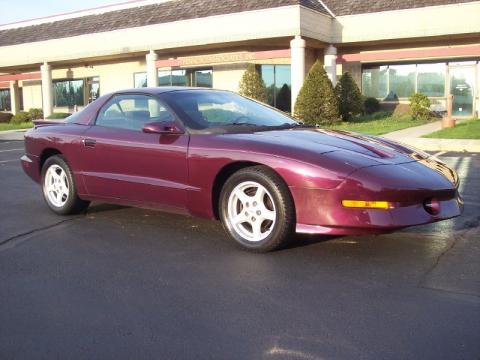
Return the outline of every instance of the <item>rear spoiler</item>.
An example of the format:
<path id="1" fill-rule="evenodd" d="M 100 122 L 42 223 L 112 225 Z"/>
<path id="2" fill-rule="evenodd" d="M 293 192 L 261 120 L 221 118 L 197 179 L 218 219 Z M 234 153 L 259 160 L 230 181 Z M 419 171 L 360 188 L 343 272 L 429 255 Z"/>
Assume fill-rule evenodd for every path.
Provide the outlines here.
<path id="1" fill-rule="evenodd" d="M 56 125 L 65 124 L 64 120 L 63 119 L 57 120 L 43 119 L 39 119 L 37 120 L 33 120 L 34 127 L 36 128 L 46 126 Z"/>

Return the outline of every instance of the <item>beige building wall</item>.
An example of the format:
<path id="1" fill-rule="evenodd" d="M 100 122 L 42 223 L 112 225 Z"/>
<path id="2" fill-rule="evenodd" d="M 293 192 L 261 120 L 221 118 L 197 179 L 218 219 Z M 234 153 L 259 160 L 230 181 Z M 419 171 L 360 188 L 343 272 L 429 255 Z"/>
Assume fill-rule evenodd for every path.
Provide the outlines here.
<path id="1" fill-rule="evenodd" d="M 23 95 L 23 110 L 27 111 L 32 108 L 42 108 L 42 99 L 41 80 L 23 80 L 21 84 Z"/>
<path id="2" fill-rule="evenodd" d="M 217 89 L 234 91 L 236 92 L 238 91 L 239 83 L 247 67 L 246 63 L 242 64 L 233 64 L 217 65 L 213 66 L 213 88 Z"/>

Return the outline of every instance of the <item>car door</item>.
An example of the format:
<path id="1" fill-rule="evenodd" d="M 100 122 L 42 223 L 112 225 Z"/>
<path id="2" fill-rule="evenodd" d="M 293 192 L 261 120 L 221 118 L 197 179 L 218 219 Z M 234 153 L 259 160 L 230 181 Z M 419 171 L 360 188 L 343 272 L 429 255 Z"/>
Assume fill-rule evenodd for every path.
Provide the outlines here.
<path id="1" fill-rule="evenodd" d="M 160 121 L 176 121 L 175 115 L 158 98 L 141 94 L 117 94 L 105 103 L 98 113 L 95 123 L 84 134 L 81 161 L 82 174 L 86 188 L 90 196 L 97 198 L 137 202 L 146 206 L 155 206 L 159 205 L 179 209 L 185 209 L 188 176 L 187 167 L 187 150 L 189 139 L 188 134 L 162 134 L 146 133 L 142 131 L 145 124 Z"/>

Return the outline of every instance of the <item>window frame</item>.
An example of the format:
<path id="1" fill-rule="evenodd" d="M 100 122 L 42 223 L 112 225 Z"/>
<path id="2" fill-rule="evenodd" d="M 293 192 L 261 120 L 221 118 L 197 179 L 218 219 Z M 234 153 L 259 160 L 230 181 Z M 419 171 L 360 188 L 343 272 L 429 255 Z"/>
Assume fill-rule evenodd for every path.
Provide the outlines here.
<path id="1" fill-rule="evenodd" d="M 263 75 L 262 66 L 271 66 L 273 69 L 273 92 L 272 96 L 273 104 L 266 104 L 280 111 L 290 113 L 292 109 L 292 103 L 290 98 L 290 111 L 284 111 L 277 107 L 277 98 L 283 86 L 279 87 L 277 85 L 277 67 L 289 67 L 290 73 L 290 84 L 288 84 L 291 94 L 292 83 L 291 85 L 291 64 L 273 64 L 270 63 L 266 64 L 256 64 L 256 68 L 260 75 L 260 76 L 264 82 Z M 267 90 L 268 92 L 268 86 L 266 86 Z"/>
<path id="2" fill-rule="evenodd" d="M 10 88 L 2 88 L 1 87 L 0 92 L 6 92 L 8 95 L 4 98 L 8 100 L 5 103 L 5 105 L 9 104 L 8 108 L 6 105 L 5 108 L 1 109 L 0 110 L 1 111 L 12 112 L 11 96 L 11 92 Z"/>
<path id="3" fill-rule="evenodd" d="M 52 100 L 54 109 L 55 108 L 72 108 L 76 106 L 86 106 L 86 98 L 85 94 L 87 83 L 86 78 L 62 78 L 58 79 L 53 79 L 52 81 L 53 98 Z M 56 100 L 55 83 L 67 82 L 71 83 L 76 81 L 82 81 L 82 100 L 83 98 L 82 104 L 77 104 L 69 105 L 71 104 L 62 105 L 58 105 Z"/>
<path id="4" fill-rule="evenodd" d="M 169 106 L 167 102 L 163 100 L 159 97 L 149 93 L 135 92 L 121 92 L 112 94 L 98 109 L 95 115 L 94 121 L 90 124 L 93 126 L 97 126 L 109 129 L 128 131 L 138 133 L 143 133 L 142 129 L 138 130 L 131 129 L 119 127 L 113 127 L 97 124 L 98 118 L 102 110 L 111 100 L 117 96 L 126 96 L 130 95 L 137 96 L 143 96 L 154 99 L 160 103 L 169 112 L 172 117 L 172 121 L 179 125 L 184 129 L 187 129 L 183 122 L 178 116 L 176 112 Z M 144 124 L 153 123 L 156 121 L 152 121 Z M 154 134 L 148 134 L 151 135 L 156 135 Z"/>

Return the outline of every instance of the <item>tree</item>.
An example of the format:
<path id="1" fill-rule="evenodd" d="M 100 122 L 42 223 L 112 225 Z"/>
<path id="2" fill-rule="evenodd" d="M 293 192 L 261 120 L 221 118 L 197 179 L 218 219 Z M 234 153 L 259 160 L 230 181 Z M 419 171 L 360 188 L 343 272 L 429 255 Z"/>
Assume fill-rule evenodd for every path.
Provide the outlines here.
<path id="1" fill-rule="evenodd" d="M 278 109 L 283 111 L 286 112 L 290 112 L 291 110 L 291 92 L 290 87 L 286 84 L 284 84 L 278 92 L 277 96 L 276 97 L 276 105 Z"/>
<path id="2" fill-rule="evenodd" d="M 345 72 L 341 77 L 337 84 L 335 88 L 335 92 L 339 105 L 339 111 L 344 121 L 349 121 L 353 116 L 361 114 L 363 110 L 362 97 L 360 90 L 352 77 L 349 72 Z"/>
<path id="3" fill-rule="evenodd" d="M 239 94 L 245 96 L 267 104 L 267 90 L 265 84 L 262 79 L 260 75 L 257 71 L 254 64 L 249 64 L 240 82 L 239 87 Z"/>
<path id="4" fill-rule="evenodd" d="M 340 121 L 340 116 L 338 110 L 338 104 L 331 81 L 329 79 L 321 63 L 317 60 L 310 70 L 296 100 L 294 111 L 294 116 L 298 119 L 306 123 L 313 124 L 328 124 Z"/>
<path id="5" fill-rule="evenodd" d="M 410 112 L 413 119 L 417 119 L 426 121 L 430 118 L 431 114 L 430 108 L 431 104 L 430 99 L 424 94 L 420 93 L 416 93 L 409 98 L 410 102 Z"/>

